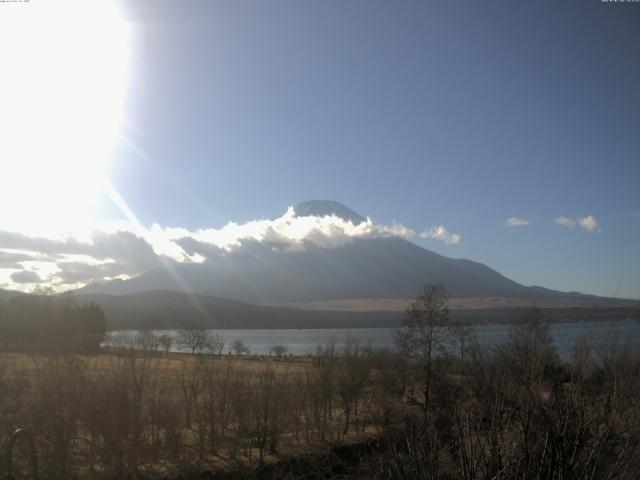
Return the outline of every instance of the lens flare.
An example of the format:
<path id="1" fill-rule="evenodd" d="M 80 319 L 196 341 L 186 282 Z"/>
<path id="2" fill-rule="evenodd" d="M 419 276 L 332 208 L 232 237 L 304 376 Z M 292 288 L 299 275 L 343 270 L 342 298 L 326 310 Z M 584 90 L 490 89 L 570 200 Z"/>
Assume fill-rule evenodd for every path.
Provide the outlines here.
<path id="1" fill-rule="evenodd" d="M 72 229 L 89 219 L 91 210 L 99 196 L 113 147 L 121 129 L 129 53 L 128 30 L 115 2 L 107 1 L 67 0 L 52 2 L 6 3 L 0 18 L 0 57 L 2 61 L 2 84 L 0 90 L 0 155 L 2 182 L 0 186 L 0 228 L 37 233 Z"/>

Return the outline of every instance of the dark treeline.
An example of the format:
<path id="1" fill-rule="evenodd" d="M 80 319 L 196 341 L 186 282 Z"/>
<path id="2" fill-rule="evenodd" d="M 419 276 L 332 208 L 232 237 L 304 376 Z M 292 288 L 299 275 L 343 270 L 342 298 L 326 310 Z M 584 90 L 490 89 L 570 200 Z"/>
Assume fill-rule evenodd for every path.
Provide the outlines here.
<path id="1" fill-rule="evenodd" d="M 25 295 L 12 298 L 4 303 L 0 302 L 0 346 L 4 351 L 77 352 L 88 352 L 97 351 L 106 332 L 106 319 L 101 308 L 93 303 L 79 303 L 70 295 L 55 296 L 51 295 Z"/>

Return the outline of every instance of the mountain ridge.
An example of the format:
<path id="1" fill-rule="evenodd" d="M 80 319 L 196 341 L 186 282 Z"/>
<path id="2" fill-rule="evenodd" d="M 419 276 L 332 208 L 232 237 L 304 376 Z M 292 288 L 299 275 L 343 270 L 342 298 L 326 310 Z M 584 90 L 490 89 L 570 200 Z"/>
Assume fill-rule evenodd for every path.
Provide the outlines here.
<path id="1" fill-rule="evenodd" d="M 237 301 L 259 304 L 275 304 L 298 303 L 356 298 L 378 298 L 385 299 L 414 298 L 425 283 L 444 284 L 452 297 L 506 297 L 531 299 L 600 298 L 595 296 L 572 292 L 561 292 L 538 286 L 523 286 L 484 264 L 471 260 L 446 257 L 397 236 L 355 237 L 342 245 L 333 247 L 322 247 L 308 241 L 299 250 L 279 250 L 257 241 L 245 241 L 237 252 L 224 252 L 212 255 L 203 263 L 175 263 L 171 268 L 159 267 L 127 280 L 118 279 L 104 284 L 90 284 L 76 291 L 80 294 L 114 294 L 118 295 L 156 290 L 169 290 L 216 296 Z M 294 206 L 295 216 L 336 216 L 346 221 L 361 223 L 365 218 L 339 202 L 322 200 L 310 200 Z"/>
<path id="2" fill-rule="evenodd" d="M 295 214 L 300 217 L 305 216 L 321 216 L 333 215 L 346 221 L 350 221 L 355 224 L 358 224 L 366 220 L 366 218 L 355 212 L 345 205 L 339 202 L 331 200 L 307 200 L 295 206 L 294 209 Z"/>

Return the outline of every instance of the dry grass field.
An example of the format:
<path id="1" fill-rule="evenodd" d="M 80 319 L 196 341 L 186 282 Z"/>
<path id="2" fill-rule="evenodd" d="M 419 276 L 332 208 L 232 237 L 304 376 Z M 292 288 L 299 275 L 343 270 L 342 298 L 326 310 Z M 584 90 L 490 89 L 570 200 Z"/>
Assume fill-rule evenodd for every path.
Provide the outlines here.
<path id="1" fill-rule="evenodd" d="M 375 419 L 371 367 L 359 353 L 350 361 L 333 355 L 329 358 L 291 357 L 281 360 L 275 358 L 196 355 L 175 353 L 163 354 L 132 350 L 113 351 L 99 354 L 80 355 L 0 353 L 0 432 L 4 442 L 15 428 L 26 428 L 35 435 L 43 478 L 79 477 L 94 478 L 116 478 L 133 473 L 152 478 L 192 471 L 242 469 L 287 457 L 321 451 L 330 443 L 349 443 L 371 435 Z"/>
<path id="2" fill-rule="evenodd" d="M 239 479 L 357 478 L 423 480 L 459 478 L 466 480 L 599 479 L 636 480 L 640 470 L 640 355 L 632 346 L 594 345 L 586 339 L 575 344 L 565 362 L 559 359 L 540 310 L 533 310 L 521 319 L 502 346 L 480 346 L 466 337 L 464 326 L 450 325 L 457 344 L 445 354 L 438 320 L 422 321 L 404 329 L 394 350 L 378 351 L 349 342 L 339 352 L 330 346 L 313 357 L 247 357 L 162 353 L 141 348 L 115 348 L 94 354 L 0 353 L 0 434 L 4 445 L 15 428 L 26 428 L 34 435 L 42 479 L 171 479 L 212 478 L 225 472 Z M 336 459 L 331 452 L 364 444 L 376 446 L 362 451 L 348 464 Z M 25 444 L 18 445 L 18 465 L 25 471 Z M 6 464 L 0 464 L 0 477 L 6 474 Z"/>

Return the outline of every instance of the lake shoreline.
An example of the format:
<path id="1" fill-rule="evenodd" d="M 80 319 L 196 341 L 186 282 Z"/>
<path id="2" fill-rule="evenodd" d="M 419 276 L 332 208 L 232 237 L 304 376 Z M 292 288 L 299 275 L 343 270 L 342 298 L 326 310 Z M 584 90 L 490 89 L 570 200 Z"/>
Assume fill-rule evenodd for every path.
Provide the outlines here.
<path id="1" fill-rule="evenodd" d="M 209 329 L 210 334 L 221 336 L 225 344 L 223 353 L 228 353 L 234 341 L 241 340 L 248 347 L 251 354 L 267 355 L 272 351 L 274 346 L 285 346 L 288 354 L 299 355 L 314 354 L 319 346 L 324 347 L 333 343 L 339 349 L 348 341 L 356 341 L 362 345 L 370 345 L 375 348 L 384 348 L 392 345 L 398 326 L 391 327 L 311 329 Z M 598 341 L 608 341 L 613 339 L 617 342 L 623 341 L 640 343 L 640 322 L 633 320 L 593 320 L 591 321 L 560 322 L 550 323 L 550 332 L 559 351 L 567 351 L 577 341 L 587 335 Z M 471 334 L 481 345 L 497 345 L 506 340 L 513 324 L 494 324 L 471 325 Z M 140 333 L 140 329 L 110 331 L 111 344 L 116 347 L 118 342 L 125 344 L 133 344 Z M 172 340 L 172 351 L 187 351 L 181 344 L 181 329 L 157 329 L 152 332 L 157 336 L 169 336 Z M 110 342 L 104 342 L 102 346 L 107 346 Z"/>
<path id="2" fill-rule="evenodd" d="M 372 324 L 358 325 L 333 325 L 325 327 L 319 326 L 302 326 L 298 327 L 286 326 L 277 326 L 265 325 L 258 328 L 261 330 L 342 330 L 365 329 L 378 329 L 401 328 L 401 319 L 396 322 L 381 322 L 377 325 Z M 585 319 L 571 318 L 549 319 L 545 320 L 551 325 L 558 324 L 566 324 L 608 322 L 617 322 L 624 321 L 640 323 L 640 319 L 636 319 L 631 317 L 625 318 L 613 317 L 611 318 L 589 318 Z M 462 324 L 473 327 L 476 326 L 506 326 L 517 325 L 519 322 L 516 318 L 509 321 L 489 321 L 461 322 Z M 154 328 L 142 327 L 120 328 L 109 328 L 107 332 L 130 331 L 136 331 L 149 329 L 158 331 L 169 330 L 187 330 L 193 328 L 188 326 L 183 327 L 169 328 Z M 252 330 L 255 328 L 249 328 L 241 326 L 237 327 L 224 325 L 217 328 L 206 326 L 202 329 L 215 331 L 218 330 Z"/>

